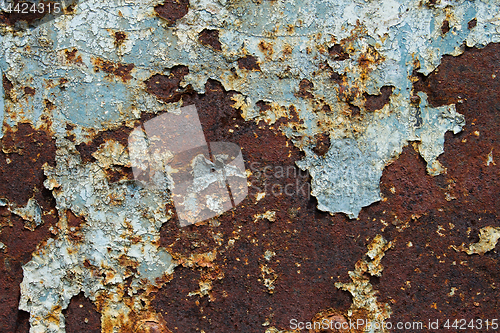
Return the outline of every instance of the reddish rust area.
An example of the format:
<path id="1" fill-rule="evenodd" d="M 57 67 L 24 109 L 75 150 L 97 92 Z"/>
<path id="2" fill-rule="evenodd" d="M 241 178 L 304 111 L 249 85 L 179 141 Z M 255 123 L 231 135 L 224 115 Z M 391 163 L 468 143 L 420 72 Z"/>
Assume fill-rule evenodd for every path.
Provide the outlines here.
<path id="1" fill-rule="evenodd" d="M 155 12 L 162 18 L 166 20 L 169 25 L 174 25 L 175 21 L 183 17 L 187 14 L 189 6 L 189 0 L 166 0 L 163 4 L 155 6 Z"/>
<path id="2" fill-rule="evenodd" d="M 246 55 L 246 56 L 239 59 L 238 60 L 238 67 L 241 69 L 245 69 L 249 70 L 260 71 L 261 70 L 257 58 L 251 55 Z"/>
<path id="3" fill-rule="evenodd" d="M 179 229 L 175 216 L 161 228 L 161 244 L 179 255 L 188 256 L 193 253 L 203 253 L 219 248 L 212 234 L 221 232 L 224 242 L 210 268 L 200 269 L 183 268 L 177 269 L 171 282 L 167 284 L 157 293 L 153 303 L 155 310 L 163 314 L 169 326 L 182 331 L 204 330 L 208 332 L 262 332 L 262 325 L 268 317 L 272 325 L 287 328 L 292 317 L 309 320 L 320 310 L 331 307 L 345 311 L 350 305 L 350 295 L 333 287 L 338 275 L 348 280 L 347 271 L 353 269 L 355 263 L 366 251 L 364 238 L 370 234 L 376 234 L 373 229 L 355 221 L 350 221 L 342 215 L 331 216 L 317 211 L 315 200 L 309 197 L 309 175 L 295 167 L 295 161 L 301 158 L 302 154 L 279 130 L 261 123 L 245 122 L 240 115 L 240 111 L 232 108 L 231 92 L 226 92 L 218 82 L 209 80 L 205 86 L 206 94 L 188 94 L 181 97 L 185 105 L 196 104 L 207 141 L 225 141 L 237 143 L 242 149 L 247 168 L 252 172 L 248 197 L 234 209 L 216 218 L 221 226 L 211 226 L 208 222 Z M 272 297 L 264 284 L 261 265 L 267 265 L 278 276 Z M 199 290 L 198 281 L 207 279 L 206 273 L 214 286 L 208 297 L 186 297 L 189 292 Z M 269 210 L 276 211 L 276 222 L 271 222 L 265 219 L 255 219 L 254 215 L 263 213 Z M 277 255 L 267 262 L 263 257 L 266 250 L 275 251 Z M 228 239 L 237 236 L 234 246 L 227 246 Z M 256 201 L 256 195 L 263 192 L 267 193 L 260 201 Z M 215 274 L 218 269 L 224 275 Z"/>
<path id="4" fill-rule="evenodd" d="M 83 332 L 90 333 L 101 333 L 101 327 L 100 316 L 95 306 L 89 299 L 85 297 L 83 293 L 80 294 L 72 298 L 67 309 L 63 311 L 66 321 L 66 333 L 79 333 Z"/>
<path id="5" fill-rule="evenodd" d="M 209 46 L 216 50 L 221 51 L 222 49 L 221 44 L 219 40 L 219 30 L 207 29 L 203 29 L 199 34 L 198 38 L 201 43 L 206 46 Z"/>
<path id="6" fill-rule="evenodd" d="M 77 228 L 80 227 L 81 224 L 85 222 L 85 221 L 84 217 L 80 216 L 76 216 L 72 211 L 68 210 L 66 210 L 67 223 L 69 227 L 73 227 Z"/>
<path id="7" fill-rule="evenodd" d="M 169 75 L 155 74 L 145 82 L 147 91 L 151 94 L 155 95 L 158 98 L 166 102 L 174 102 L 179 101 L 180 97 L 185 91 L 185 89 L 182 89 L 179 85 L 185 75 L 189 73 L 188 67 L 184 66 L 174 66 L 171 70 Z"/>
<path id="8" fill-rule="evenodd" d="M 97 73 L 101 70 L 106 73 L 111 74 L 115 76 L 120 78 L 124 82 L 126 82 L 132 78 L 131 73 L 135 66 L 134 64 L 126 64 L 116 63 L 106 60 L 99 58 L 93 58 L 92 60 L 94 67 L 94 69 Z"/>
<path id="9" fill-rule="evenodd" d="M 445 153 L 439 159 L 448 169 L 448 174 L 432 178 L 426 172 L 426 164 L 411 145 L 405 148 L 399 159 L 385 169 L 380 183 L 384 201 L 372 205 L 361 212 L 359 220 L 348 220 L 341 214 L 330 215 L 319 212 L 315 207 L 315 200 L 302 197 L 267 195 L 256 203 L 255 194 L 264 182 L 285 184 L 292 179 L 262 175 L 264 165 L 292 166 L 301 154 L 285 140 L 280 142 L 279 135 L 274 129 L 246 123 L 246 128 L 254 133 L 246 137 L 244 128 L 231 133 L 227 130 L 239 122 L 239 114 L 227 107 L 230 101 L 218 83 L 207 83 L 207 94 L 193 96 L 208 139 L 236 142 L 242 147 L 247 164 L 259 162 L 261 174 L 254 170 L 249 180 L 253 185 L 247 198 L 240 206 L 218 218 L 220 227 L 205 224 L 178 229 L 172 220 L 162 227 L 162 245 L 184 255 L 212 250 L 215 246 L 211 239 L 212 232 L 221 232 L 225 241 L 214 264 L 224 272 L 224 277 L 213 281 L 212 299 L 185 296 L 191 291 L 198 290 L 202 271 L 181 268 L 175 272 L 174 279 L 157 294 L 153 304 L 158 311 L 164 311 L 168 323 L 180 330 L 232 331 L 261 332 L 260 324 L 272 316 L 270 324 L 284 329 L 289 327 L 289 319 L 309 320 L 322 310 L 330 308 L 341 314 L 350 306 L 350 296 L 332 286 L 335 281 L 349 282 L 347 271 L 354 269 L 354 263 L 364 255 L 369 240 L 379 233 L 396 244 L 386 255 L 382 262 L 385 268 L 381 278 L 372 278 L 371 283 L 379 292 L 379 300 L 390 304 L 392 308 L 391 322 L 422 320 L 426 326 L 428 319 L 465 318 L 493 318 L 498 312 L 498 292 L 493 283 L 498 280 L 498 255 L 496 251 L 482 256 L 469 256 L 448 246 L 475 242 L 480 228 L 487 225 L 498 226 L 499 197 L 499 167 L 485 165 L 485 158 L 493 146 L 498 148 L 499 136 L 498 78 L 494 83 L 491 75 L 498 72 L 498 46 L 494 45 L 481 50 L 469 50 L 459 58 L 446 57 L 438 71 L 416 87 L 427 89 L 431 103 L 439 105 L 457 101 L 459 95 L 468 101 L 457 105 L 458 111 L 465 114 L 468 124 L 464 134 L 447 134 Z M 260 267 L 264 263 L 277 272 L 276 289 L 271 297 L 262 284 Z M 382 107 L 393 88 L 388 87 L 371 104 L 370 111 Z M 253 215 L 270 209 L 276 210 L 277 221 L 255 220 Z M 261 257 L 267 248 L 278 254 L 268 262 Z M 239 227 L 239 239 L 226 248 L 227 241 Z M 452 287 L 458 288 L 454 296 L 449 296 Z M 191 101 L 184 95 L 183 99 L 188 105 Z M 474 60 L 479 56 L 487 63 Z M 290 155 L 278 155 L 285 150 Z M 262 101 L 261 108 L 269 107 Z M 267 140 L 261 139 L 265 131 Z"/>
<path id="10" fill-rule="evenodd" d="M 390 302 L 392 309 L 391 321 L 405 321 L 422 320 L 426 326 L 428 319 L 439 319 L 443 324 L 446 319 L 488 319 L 498 315 L 500 294 L 496 285 L 499 275 L 499 256 L 497 249 L 480 256 L 457 252 L 450 247 L 477 242 L 479 230 L 486 226 L 499 226 L 500 200 L 498 195 L 500 187 L 500 171 L 498 165 L 487 165 L 487 154 L 500 150 L 500 101 L 498 93 L 500 86 L 498 76 L 500 72 L 500 44 L 492 44 L 482 49 L 468 49 L 459 57 L 445 56 L 437 70 L 427 77 L 421 76 L 414 88 L 428 93 L 429 101 L 433 106 L 455 103 L 457 111 L 465 115 L 467 126 L 457 135 L 447 132 L 443 155 L 438 158 L 447 169 L 447 174 L 435 177 L 425 174 L 425 163 L 411 147 L 405 148 L 401 157 L 385 170 L 381 183 L 381 191 L 388 200 L 373 205 L 362 211 L 360 218 L 368 223 L 379 223 L 382 219 L 387 226 L 383 234 L 387 239 L 396 240 L 394 249 L 388 251 L 382 263 L 386 267 L 381 278 L 374 280 L 382 301 Z M 449 332 L 441 326 L 436 332 Z"/>
<path id="11" fill-rule="evenodd" d="M 134 179 L 132 168 L 128 167 L 118 166 L 113 166 L 110 168 L 105 170 L 106 175 L 109 182 L 112 183 L 117 182 L 123 180 L 130 180 Z"/>
<path id="12" fill-rule="evenodd" d="M 23 277 L 22 265 L 31 260 L 31 254 L 36 250 L 37 246 L 47 240 L 51 235 L 49 227 L 55 223 L 55 216 L 44 216 L 45 224 L 38 227 L 32 232 L 24 228 L 24 221 L 19 217 L 9 213 L 3 206 L 0 210 L 0 223 L 2 227 L 2 231 L 0 234 L 0 241 L 6 245 L 6 250 L 0 252 L 0 287 L 0 332 L 12 332 L 27 333 L 29 330 L 29 314 L 23 311 L 17 310 L 20 296 L 20 287 Z"/>

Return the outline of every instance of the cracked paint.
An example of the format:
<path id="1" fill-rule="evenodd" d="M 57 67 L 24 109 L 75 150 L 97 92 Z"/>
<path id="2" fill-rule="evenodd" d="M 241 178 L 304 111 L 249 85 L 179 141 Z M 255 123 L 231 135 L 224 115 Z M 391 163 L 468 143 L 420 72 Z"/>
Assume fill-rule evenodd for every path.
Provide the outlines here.
<path id="1" fill-rule="evenodd" d="M 30 332 L 65 332 L 64 312 L 73 297 L 81 293 L 94 302 L 101 314 L 102 332 L 110 332 L 159 328 L 168 331 L 168 323 L 152 308 L 150 296 L 172 279 L 178 266 L 201 267 L 210 270 L 199 282 L 199 289 L 189 294 L 214 300 L 214 283 L 225 275 L 210 271 L 217 255 L 182 257 L 159 245 L 161 227 L 173 218 L 171 192 L 142 187 L 132 180 L 126 138 L 138 124 L 159 113 L 176 111 L 191 94 L 208 94 L 207 87 L 218 81 L 246 123 L 276 127 L 304 154 L 296 164 L 311 175 L 311 192 L 320 211 L 345 214 L 352 219 L 359 218 L 362 208 L 381 200 L 380 182 L 384 168 L 395 160 L 412 141 L 426 164 L 427 173 L 435 177 L 448 171 L 440 162 L 447 132 L 459 133 L 467 123 L 454 104 L 434 106 L 428 102 L 428 93 L 412 89 L 419 74 L 427 75 L 436 69 L 444 55 L 459 56 L 466 48 L 500 41 L 499 7 L 496 1 L 336 1 L 165 1 L 90 1 L 77 3 L 71 11 L 40 24 L 19 30 L 1 20 L 0 53 L 2 137 L 7 137 L 24 123 L 52 138 L 55 143 L 55 165 L 44 162 L 44 186 L 54 197 L 59 220 L 53 232 L 58 234 L 40 245 L 24 268 L 19 308 L 30 313 Z M 368 258 L 357 263 L 350 283 L 336 285 L 352 293 L 354 300 L 349 317 L 364 308 L 372 319 L 389 319 L 390 308 L 378 302 L 366 274 L 380 276 L 380 261 L 392 243 L 378 235 L 369 247 Z M 33 231 L 43 223 L 42 203 L 30 198 L 11 211 L 28 221 L 27 227 Z M 260 264 L 262 284 L 271 295 L 281 279 L 272 264 Z M 280 222 L 281 212 L 258 206 L 258 214 L 252 214 L 255 223 Z M 464 249 L 468 254 L 491 251 L 497 241 L 484 241 L 483 237 L 497 235 L 481 228 L 480 245 Z M 18 154 L 23 148 L 2 146 L 4 154 Z M 270 195 L 258 192 L 255 203 L 269 199 Z M 492 148 L 485 163 L 494 168 Z M 102 133 L 120 129 L 122 137 Z M 212 235 L 221 247 L 225 240 L 216 234 Z M 240 241 L 237 231 L 228 244 Z M 371 96 L 378 96 L 385 101 L 375 103 Z"/>

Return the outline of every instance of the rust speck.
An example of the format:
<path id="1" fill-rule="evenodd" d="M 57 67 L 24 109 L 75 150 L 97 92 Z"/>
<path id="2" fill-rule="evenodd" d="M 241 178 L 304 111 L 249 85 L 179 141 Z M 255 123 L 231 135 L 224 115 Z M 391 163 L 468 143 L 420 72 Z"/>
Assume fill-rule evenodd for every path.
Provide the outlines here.
<path id="1" fill-rule="evenodd" d="M 357 117 L 361 115 L 361 111 L 360 107 L 357 106 L 351 103 L 348 103 L 350 115 L 352 117 Z"/>
<path id="2" fill-rule="evenodd" d="M 349 59 L 350 57 L 348 53 L 346 53 L 341 44 L 335 44 L 334 45 L 328 48 L 329 55 L 336 61 L 341 61 Z"/>
<path id="3" fill-rule="evenodd" d="M 106 73 L 111 74 L 117 77 L 121 78 L 122 81 L 125 82 L 131 79 L 132 77 L 130 74 L 133 69 L 134 69 L 135 65 L 133 64 L 126 64 L 116 63 L 106 60 L 99 58 L 93 58 L 92 60 L 94 65 L 94 69 L 97 73 L 101 70 Z"/>
<path id="4" fill-rule="evenodd" d="M 66 60 L 70 63 L 75 63 L 82 64 L 83 62 L 81 56 L 82 55 L 77 55 L 77 49 L 74 49 L 70 50 L 65 50 L 65 52 Z"/>
<path id="5" fill-rule="evenodd" d="M 260 41 L 258 45 L 259 48 L 263 54 L 267 56 L 271 56 L 273 53 L 273 44 L 269 42 L 269 43 L 265 41 Z"/>
<path id="6" fill-rule="evenodd" d="M 441 27 L 442 34 L 444 35 L 450 31 L 450 25 L 448 20 L 444 20 Z"/>
<path id="7" fill-rule="evenodd" d="M 315 146 L 312 150 L 319 156 L 324 156 L 328 151 L 330 147 L 330 138 L 329 133 L 324 132 L 326 133 L 317 134 L 314 138 L 315 140 Z"/>
<path id="8" fill-rule="evenodd" d="M 24 87 L 24 92 L 25 94 L 30 96 L 34 96 L 36 91 L 34 88 L 30 87 Z"/>
<path id="9" fill-rule="evenodd" d="M 105 170 L 106 176 L 110 184 L 111 183 L 118 182 L 118 181 L 125 180 L 133 180 L 134 176 L 131 167 L 113 166 Z"/>
<path id="10" fill-rule="evenodd" d="M 468 23 L 468 29 L 474 29 L 472 28 L 476 27 L 477 23 L 477 19 L 475 18 L 471 20 Z"/>
<path id="11" fill-rule="evenodd" d="M 114 34 L 115 42 L 115 46 L 118 47 L 122 45 L 124 41 L 127 37 L 126 33 L 121 31 L 116 31 Z"/>
<path id="12" fill-rule="evenodd" d="M 175 21 L 183 17 L 187 14 L 189 6 L 189 0 L 166 0 L 163 4 L 155 6 L 155 10 L 158 15 L 162 18 L 166 20 L 169 25 L 174 25 Z"/>
<path id="13" fill-rule="evenodd" d="M 251 55 L 248 55 L 239 59 L 238 60 L 238 67 L 241 69 L 245 69 L 249 70 L 260 71 L 261 70 L 256 57 L 255 57 Z"/>
<path id="14" fill-rule="evenodd" d="M 306 79 L 302 79 L 299 84 L 299 91 L 297 94 L 297 96 L 299 96 L 303 98 L 308 98 L 312 99 L 314 97 L 311 91 L 314 87 L 313 83 Z"/>
<path id="15" fill-rule="evenodd" d="M 209 29 L 203 29 L 199 34 L 198 38 L 201 43 L 206 46 L 209 46 L 216 50 L 220 51 L 222 50 L 220 41 L 219 40 L 219 30 Z"/>

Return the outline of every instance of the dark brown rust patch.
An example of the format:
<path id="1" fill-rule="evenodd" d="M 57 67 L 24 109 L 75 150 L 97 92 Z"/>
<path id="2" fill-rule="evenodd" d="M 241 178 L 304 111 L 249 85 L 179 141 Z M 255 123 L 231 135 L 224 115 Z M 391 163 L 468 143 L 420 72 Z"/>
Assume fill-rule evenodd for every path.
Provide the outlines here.
<path id="1" fill-rule="evenodd" d="M 100 316 L 94 304 L 81 293 L 72 298 L 67 309 L 63 310 L 63 314 L 65 315 L 66 333 L 79 333 L 83 332 L 94 333 L 101 333 L 101 323 Z"/>
<path id="2" fill-rule="evenodd" d="M 175 21 L 183 17 L 187 14 L 189 6 L 189 0 L 166 0 L 163 4 L 155 6 L 155 10 L 158 15 L 162 18 L 166 20 L 169 25 L 174 25 Z"/>
<path id="3" fill-rule="evenodd" d="M 204 29 L 199 33 L 199 37 L 198 38 L 201 43 L 206 46 L 209 46 L 216 50 L 221 51 L 222 49 L 221 44 L 219 40 L 219 30 L 209 29 Z"/>
<path id="4" fill-rule="evenodd" d="M 302 79 L 299 84 L 299 90 L 297 94 L 298 97 L 306 98 L 310 99 L 314 98 L 313 93 L 312 95 L 311 91 L 314 87 L 313 83 L 306 79 Z"/>
<path id="5" fill-rule="evenodd" d="M 0 207 L 0 241 L 6 245 L 6 249 L 0 252 L 0 300 L 0 332 L 26 333 L 29 329 L 29 314 L 17 309 L 20 296 L 20 286 L 23 276 L 22 265 L 26 264 L 31 258 L 31 254 L 41 242 L 47 240 L 52 234 L 49 230 L 57 221 L 57 213 L 54 200 L 50 192 L 43 187 L 43 173 L 42 166 L 45 162 L 54 167 L 55 147 L 50 138 L 45 132 L 33 130 L 28 124 L 19 124 L 17 128 L 4 127 L 6 130 L 0 144 L 1 149 L 0 156 L 0 197 L 8 200 L 11 204 L 19 206 L 26 204 L 29 198 L 34 198 L 42 210 L 42 219 L 44 223 L 32 231 L 25 229 L 25 221 L 18 216 L 10 213 L 6 207 Z"/>
<path id="6" fill-rule="evenodd" d="M 256 71 L 260 71 L 261 70 L 257 58 L 251 55 L 246 55 L 246 56 L 239 59 L 238 60 L 238 66 L 240 69 L 244 69 Z"/>
<path id="7" fill-rule="evenodd" d="M 323 133 L 319 134 L 314 137 L 314 142 L 315 140 L 313 151 L 319 156 L 324 156 L 328 151 L 330 147 L 330 138 L 329 133 Z"/>
<path id="8" fill-rule="evenodd" d="M 0 195 L 11 202 L 21 206 L 25 205 L 29 199 L 44 189 L 43 183 L 44 177 L 42 166 L 46 163 L 54 167 L 55 163 L 55 145 L 51 137 L 46 132 L 39 130 L 33 130 L 29 124 L 19 124 L 17 128 L 10 128 L 4 124 L 5 133 L 0 143 L 1 150 L 0 155 Z"/>
<path id="9" fill-rule="evenodd" d="M 116 63 L 106 60 L 99 58 L 93 58 L 94 71 L 98 72 L 101 70 L 106 73 L 111 74 L 122 79 L 123 82 L 126 82 L 132 78 L 130 74 L 133 69 L 134 69 L 135 65 L 133 64 L 126 64 Z"/>
<path id="10" fill-rule="evenodd" d="M 364 92 L 365 102 L 364 106 L 367 111 L 369 111 L 373 112 L 382 109 L 388 102 L 389 104 L 390 97 L 394 88 L 395 87 L 389 86 L 384 86 L 380 88 L 380 94 L 378 95 L 370 95 Z"/>
<path id="11" fill-rule="evenodd" d="M 117 182 L 123 180 L 133 180 L 134 176 L 131 168 L 129 167 L 117 166 L 113 166 L 108 169 L 105 170 L 106 176 L 108 180 L 109 183 L 112 183 Z"/>
<path id="12" fill-rule="evenodd" d="M 500 121 L 500 97 L 498 93 L 500 89 L 500 44 L 491 44 L 482 49 L 468 49 L 461 55 L 457 57 L 445 56 L 438 70 L 432 73 L 427 77 L 421 77 L 415 85 L 416 89 L 426 92 L 430 103 L 435 106 L 455 103 L 458 112 L 465 115 L 466 125 L 462 132 L 457 135 L 446 134 L 445 155 L 440 160 L 444 166 L 448 168 L 448 178 L 454 180 L 456 196 L 461 197 L 467 208 L 477 212 L 487 212 L 496 211 L 495 207 L 500 207 L 500 198 L 497 194 L 500 187 L 500 169 L 492 163 L 487 164 L 488 154 L 493 155 L 494 162 L 498 165 L 499 153 L 500 131 L 498 125 Z"/>
<path id="13" fill-rule="evenodd" d="M 81 224 L 85 222 L 85 218 L 82 216 L 77 216 L 70 210 L 66 210 L 67 223 L 69 227 L 73 227 L 77 228 L 80 227 Z"/>
<path id="14" fill-rule="evenodd" d="M 3 88 L 5 96 L 5 98 L 10 99 L 12 99 L 11 94 L 13 87 L 13 85 L 11 81 L 9 80 L 5 74 L 3 74 L 2 79 Z"/>
<path id="15" fill-rule="evenodd" d="M 384 170 L 380 185 L 384 200 L 362 210 L 359 220 L 348 220 L 341 214 L 330 215 L 316 211 L 316 201 L 297 196 L 266 195 L 257 205 L 254 196 L 266 184 L 288 184 L 273 173 L 275 165 L 290 166 L 301 156 L 268 127 L 246 123 L 232 133 L 227 130 L 240 124 L 239 115 L 227 107 L 231 102 L 223 88 L 215 82 L 207 82 L 206 95 L 183 96 L 185 103 L 195 102 L 209 141 L 229 141 L 238 143 L 243 149 L 248 168 L 256 165 L 249 180 L 252 184 L 249 195 L 241 205 L 217 218 L 219 227 L 204 224 L 177 229 L 174 221 L 168 221 L 161 230 L 161 243 L 176 253 L 188 254 L 213 250 L 213 244 L 206 241 L 213 232 L 221 232 L 223 240 L 239 235 L 233 247 L 224 247 L 214 263 L 224 270 L 224 278 L 213 283 L 212 302 L 207 297 L 191 299 L 184 295 L 199 288 L 200 273 L 191 269 L 177 269 L 172 282 L 157 293 L 152 305 L 158 310 L 167 312 L 166 319 L 173 327 L 188 330 L 261 332 L 260 324 L 271 317 L 270 325 L 284 329 L 288 327 L 290 318 L 309 320 L 320 310 L 332 308 L 338 313 L 345 313 L 351 302 L 349 294 L 337 290 L 332 284 L 337 281 L 350 282 L 347 272 L 366 251 L 367 239 L 379 233 L 396 244 L 386 255 L 382 262 L 385 268 L 380 279 L 370 279 L 375 289 L 380 291 L 378 300 L 392 305 L 391 321 L 425 321 L 429 318 L 488 318 L 498 313 L 498 288 L 491 284 L 498 280 L 498 254 L 494 252 L 472 257 L 452 250 L 449 245 L 478 240 L 468 236 L 468 228 L 474 237 L 484 225 L 498 225 L 498 167 L 485 167 L 486 147 L 499 141 L 498 80 L 493 82 L 492 73 L 498 73 L 498 46 L 490 46 L 481 51 L 466 51 L 465 60 L 453 57 L 445 58 L 438 72 L 419 85 L 429 94 L 429 102 L 446 104 L 467 98 L 467 102 L 456 105 L 460 112 L 466 114 L 468 127 L 465 134 L 447 135 L 444 154 L 439 159 L 448 169 L 448 175 L 432 177 L 427 174 L 425 163 L 412 146 L 404 148 L 401 157 Z M 272 297 L 258 279 L 262 263 L 274 269 L 278 276 Z M 276 221 L 254 220 L 253 215 L 270 209 L 276 210 Z M 267 248 L 278 253 L 269 263 L 261 258 Z M 446 201 L 449 184 L 454 184 L 457 199 Z M 485 145 L 476 152 L 461 141 L 465 138 L 474 145 Z M 458 288 L 454 296 L 448 296 L 452 287 Z M 273 166 L 265 175 L 264 166 Z M 475 58 L 486 58 L 486 65 Z M 444 94 L 439 93 L 443 86 L 448 91 Z M 288 155 L 276 155 L 289 149 Z M 269 107 L 263 101 L 261 108 Z M 473 133 L 480 130 L 479 138 Z M 324 298 L 323 292 L 332 293 Z"/>
<path id="16" fill-rule="evenodd" d="M 116 47 L 120 47 L 123 43 L 127 37 L 126 33 L 121 31 L 117 31 L 114 33 L 115 45 Z"/>
<path id="17" fill-rule="evenodd" d="M 146 84 L 147 92 L 154 95 L 158 98 L 166 102 L 174 102 L 179 101 L 180 97 L 186 91 L 183 89 L 179 85 L 185 75 L 189 73 L 188 67 L 184 66 L 174 66 L 171 70 L 169 75 L 155 74 L 145 82 Z"/>
<path id="18" fill-rule="evenodd" d="M 344 75 L 342 75 L 338 73 L 333 71 L 330 76 L 330 79 L 338 83 L 341 83 L 343 81 Z"/>
<path id="19" fill-rule="evenodd" d="M 60 78 L 59 81 L 59 85 L 58 85 L 60 89 L 64 91 L 66 88 L 66 83 L 69 81 L 65 78 Z"/>
<path id="20" fill-rule="evenodd" d="M 334 44 L 334 45 L 328 48 L 329 55 L 336 61 L 341 61 L 346 60 L 350 58 L 349 54 L 343 49 L 342 45 L 338 44 Z"/>
<path id="21" fill-rule="evenodd" d="M 349 109 L 349 113 L 350 117 L 357 117 L 361 115 L 361 111 L 360 107 L 357 106 L 349 102 L 348 105 Z"/>
<path id="22" fill-rule="evenodd" d="M 79 152 L 83 162 L 85 163 L 90 162 L 95 162 L 96 160 L 92 155 L 101 145 L 107 141 L 112 140 L 120 143 L 126 148 L 128 144 L 128 136 L 133 129 L 123 126 L 113 130 L 108 130 L 100 132 L 95 136 L 91 142 L 87 143 L 83 143 L 76 146 L 77 151 Z"/>
<path id="23" fill-rule="evenodd" d="M 268 102 L 262 101 L 264 100 L 259 100 L 256 104 L 257 107 L 259 107 L 260 111 L 265 113 L 267 111 L 271 109 L 270 103 Z"/>
<path id="24" fill-rule="evenodd" d="M 475 18 L 471 20 L 468 23 L 468 29 L 474 29 L 472 28 L 476 27 L 477 23 L 477 19 Z"/>
<path id="25" fill-rule="evenodd" d="M 24 92 L 26 95 L 33 96 L 35 95 L 36 91 L 34 88 L 30 87 L 24 87 Z"/>

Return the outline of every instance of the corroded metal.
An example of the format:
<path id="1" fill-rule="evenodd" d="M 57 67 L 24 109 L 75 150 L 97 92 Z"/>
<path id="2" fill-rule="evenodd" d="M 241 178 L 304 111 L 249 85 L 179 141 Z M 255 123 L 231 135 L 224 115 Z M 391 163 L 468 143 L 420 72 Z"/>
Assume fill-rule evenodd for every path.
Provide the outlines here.
<path id="1" fill-rule="evenodd" d="M 345 322 L 359 318 L 384 322 L 460 319 L 494 319 L 498 313 L 497 292 L 499 188 L 499 74 L 500 8 L 496 1 L 225 1 L 86 1 L 68 3 L 60 15 L 0 13 L 1 135 L 0 230 L 1 307 L 0 332 L 186 332 L 291 332 L 290 319 Z M 129 135 L 153 118 L 195 104 L 206 142 L 230 142 L 242 148 L 249 193 L 239 205 L 206 221 L 181 228 L 170 189 L 145 187 L 135 178 L 129 151 Z"/>

